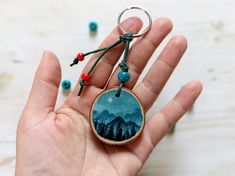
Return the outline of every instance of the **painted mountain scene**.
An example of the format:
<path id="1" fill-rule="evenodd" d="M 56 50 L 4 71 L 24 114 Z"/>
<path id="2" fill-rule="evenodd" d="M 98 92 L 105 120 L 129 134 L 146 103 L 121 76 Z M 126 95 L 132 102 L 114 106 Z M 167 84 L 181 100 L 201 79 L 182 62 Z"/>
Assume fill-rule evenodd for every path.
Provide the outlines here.
<path id="1" fill-rule="evenodd" d="M 113 89 L 102 94 L 98 98 L 93 106 L 92 113 L 92 120 L 94 128 L 97 134 L 102 137 L 109 140 L 116 141 L 124 141 L 129 139 L 136 135 L 141 129 L 143 124 L 143 114 L 139 102 L 132 94 L 125 90 L 123 90 L 119 98 L 115 96 L 117 90 Z"/>

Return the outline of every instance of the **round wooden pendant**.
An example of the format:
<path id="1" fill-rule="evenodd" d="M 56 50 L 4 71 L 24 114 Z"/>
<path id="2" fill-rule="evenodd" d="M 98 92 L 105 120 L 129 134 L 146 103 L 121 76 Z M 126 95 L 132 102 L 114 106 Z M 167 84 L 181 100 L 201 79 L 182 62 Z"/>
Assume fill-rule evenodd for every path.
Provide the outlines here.
<path id="1" fill-rule="evenodd" d="M 95 100 L 92 106 L 90 114 L 90 121 L 92 129 L 96 136 L 102 141 L 109 144 L 116 144 L 118 145 L 125 144 L 133 140 L 139 136 L 143 129 L 145 121 L 145 117 L 143 109 L 138 98 L 134 94 L 131 90 L 123 88 L 119 97 L 116 98 L 117 88 L 111 88 L 113 89 L 106 90 L 100 93 Z"/>

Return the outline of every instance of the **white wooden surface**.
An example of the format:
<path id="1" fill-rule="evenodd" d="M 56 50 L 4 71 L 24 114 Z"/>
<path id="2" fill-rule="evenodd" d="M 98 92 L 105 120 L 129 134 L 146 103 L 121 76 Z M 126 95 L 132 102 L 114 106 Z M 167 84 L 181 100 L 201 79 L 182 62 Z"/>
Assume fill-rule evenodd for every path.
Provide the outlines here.
<path id="1" fill-rule="evenodd" d="M 107 0 L 94 1 L 90 0 L 83 1 L 69 0 L 42 0 L 38 1 L 26 0 L 0 0 L 0 176 L 6 176 L 14 175 L 15 155 L 15 140 L 17 123 L 31 86 L 33 76 L 41 55 L 45 49 L 51 50 L 59 56 L 63 71 L 63 79 L 71 79 L 74 84 L 81 70 L 82 66 L 77 69 L 70 69 L 68 66 L 75 53 L 80 50 L 85 51 L 96 48 L 105 35 L 109 33 L 116 22 L 116 18 L 120 11 L 126 7 L 132 5 L 142 6 L 149 10 L 153 18 L 161 16 L 168 16 L 174 21 L 175 27 L 172 34 L 180 33 L 185 35 L 189 41 L 189 49 L 156 103 L 149 113 L 149 117 L 166 103 L 188 79 L 200 79 L 204 85 L 204 90 L 200 98 L 196 103 L 191 112 L 187 113 L 184 118 L 179 122 L 173 135 L 168 135 L 157 147 L 140 173 L 141 176 L 150 176 L 154 175 L 161 176 L 208 176 L 235 176 L 235 61 L 235 26 L 234 22 L 235 14 L 235 1 L 231 0 L 178 0 L 138 0 L 134 1 L 128 0 L 111 1 Z M 99 31 L 95 37 L 91 37 L 87 29 L 87 25 L 92 19 L 99 22 Z M 64 98 L 60 90 L 58 105 L 60 105 Z M 150 62 L 149 66 L 157 56 L 157 51 Z"/>

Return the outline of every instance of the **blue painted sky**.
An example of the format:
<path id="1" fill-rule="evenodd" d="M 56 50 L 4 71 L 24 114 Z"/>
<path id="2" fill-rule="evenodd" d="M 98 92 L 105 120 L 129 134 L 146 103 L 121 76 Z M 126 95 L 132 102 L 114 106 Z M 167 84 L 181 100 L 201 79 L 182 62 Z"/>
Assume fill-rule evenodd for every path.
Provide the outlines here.
<path id="1" fill-rule="evenodd" d="M 99 113 L 98 114 L 107 109 L 109 112 L 115 114 L 115 115 L 120 114 L 132 113 L 135 109 L 140 107 L 139 104 L 135 98 L 128 92 L 124 90 L 122 90 L 120 97 L 116 97 L 115 95 L 117 91 L 116 89 L 114 90 L 112 90 L 100 96 L 98 100 L 97 99 L 96 104 L 93 110 L 95 110 Z"/>

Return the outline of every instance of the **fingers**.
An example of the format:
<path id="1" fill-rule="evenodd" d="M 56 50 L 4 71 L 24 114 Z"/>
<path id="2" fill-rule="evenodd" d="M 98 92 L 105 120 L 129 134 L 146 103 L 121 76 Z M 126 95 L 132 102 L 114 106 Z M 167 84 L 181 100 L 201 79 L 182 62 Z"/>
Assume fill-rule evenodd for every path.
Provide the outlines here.
<path id="1" fill-rule="evenodd" d="M 172 29 L 173 26 L 171 21 L 167 18 L 160 18 L 155 21 L 154 21 L 151 29 L 146 35 L 135 42 L 131 48 L 130 51 L 127 62 L 127 64 L 129 68 L 129 72 L 131 76 L 131 78 L 129 82 L 125 84 L 125 87 L 132 89 L 135 84 L 137 81 L 141 73 L 154 52 L 158 46 L 168 34 Z M 121 68 L 117 68 L 114 73 L 109 82 L 108 87 L 116 86 L 120 84 L 120 82 L 117 77 L 117 75 Z"/>
<path id="2" fill-rule="evenodd" d="M 154 63 L 147 74 L 144 78 L 142 82 L 138 84 L 134 90 L 134 91 L 139 98 L 146 113 L 148 110 L 152 105 L 153 104 L 163 88 L 170 76 L 186 50 L 187 46 L 187 41 L 183 36 L 177 35 L 179 36 L 174 36 L 168 43 L 164 49 L 161 53 L 159 57 Z"/>
<path id="3" fill-rule="evenodd" d="M 185 85 L 177 94 L 160 112 L 156 113 L 153 117 L 148 120 L 146 124 L 140 139 L 135 141 L 134 144 L 129 144 L 131 145 L 127 147 L 131 150 L 144 162 L 148 157 L 151 152 L 155 146 L 164 136 L 172 127 L 185 113 L 193 104 L 202 91 L 202 86 L 200 82 L 196 81 L 191 81 Z M 137 146 L 134 149 L 133 146 Z"/>
<path id="4" fill-rule="evenodd" d="M 172 127 L 188 110 L 193 104 L 202 91 L 202 84 L 198 81 L 191 81 L 185 85 L 177 94 L 160 112 L 156 114 L 151 118 L 148 121 L 146 125 L 146 129 L 154 146 L 155 145 L 156 145 L 162 138 Z"/>
<path id="5" fill-rule="evenodd" d="M 48 113 L 53 111 L 54 109 L 57 97 L 58 89 L 60 84 L 61 76 L 61 68 L 58 60 L 56 56 L 52 53 L 48 51 L 43 54 L 43 55 L 39 66 L 35 74 L 35 76 L 30 94 L 25 109 L 30 111 L 34 113 Z"/>
<path id="6" fill-rule="evenodd" d="M 88 83 L 99 88 L 103 88 L 106 84 L 112 72 L 114 66 L 120 57 L 124 48 L 123 44 L 120 45 L 112 49 L 108 52 L 105 54 L 92 73 L 92 79 Z M 133 18 L 129 18 L 123 22 L 121 24 L 124 29 L 131 32 L 136 33 L 140 30 L 142 26 L 142 22 L 139 18 L 135 17 L 131 17 Z M 117 26 L 108 36 L 102 43 L 99 48 L 103 48 L 108 46 L 118 40 L 121 33 L 118 28 Z M 100 54 L 101 53 L 96 53 L 98 54 L 94 54 L 88 63 L 85 67 L 83 71 L 83 73 L 87 73 L 92 66 L 95 61 Z M 78 91 L 80 87 L 80 86 L 79 82 L 78 82 L 75 88 L 75 91 L 76 95 Z"/>

